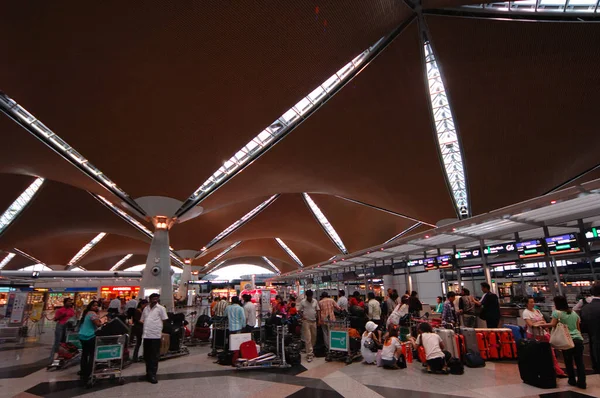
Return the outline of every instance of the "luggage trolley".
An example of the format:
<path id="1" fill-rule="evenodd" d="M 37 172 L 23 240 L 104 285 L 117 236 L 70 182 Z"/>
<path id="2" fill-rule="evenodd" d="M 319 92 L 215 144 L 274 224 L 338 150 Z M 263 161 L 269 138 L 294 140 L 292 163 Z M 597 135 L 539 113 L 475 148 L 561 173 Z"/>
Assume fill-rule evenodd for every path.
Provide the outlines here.
<path id="1" fill-rule="evenodd" d="M 248 369 L 269 368 L 288 368 L 292 366 L 286 361 L 285 350 L 285 340 L 287 325 L 276 326 L 276 353 L 267 353 L 259 356 L 256 350 L 256 346 L 254 341 L 243 343 L 240 347 L 241 354 L 249 358 L 241 358 L 234 364 L 238 370 Z"/>
<path id="2" fill-rule="evenodd" d="M 58 359 L 53 361 L 53 363 L 47 367 L 47 370 L 61 370 L 80 363 L 81 357 L 81 342 L 79 338 L 78 332 L 68 331 L 65 338 L 67 345 L 59 344 L 58 351 Z M 73 351 L 66 349 L 73 347 L 74 345 Z"/>
<path id="3" fill-rule="evenodd" d="M 224 350 L 228 350 L 228 338 L 227 334 L 228 328 L 228 318 L 218 318 L 214 317 L 212 325 L 212 335 L 211 352 L 208 353 L 209 356 L 216 356 L 219 349 Z"/>
<path id="4" fill-rule="evenodd" d="M 362 358 L 360 351 L 360 339 L 357 341 L 349 336 L 350 322 L 347 318 L 334 321 L 327 321 L 329 332 L 329 350 L 325 358 L 328 363 L 333 360 L 344 361 L 348 364 L 351 364 L 354 360 Z"/>
<path id="5" fill-rule="evenodd" d="M 124 384 L 125 381 L 122 373 L 124 362 L 124 353 L 128 340 L 127 335 L 117 335 L 115 336 L 97 336 L 91 375 L 87 385 L 88 388 L 93 386 L 97 379 L 103 378 L 118 379 L 119 384 Z"/>

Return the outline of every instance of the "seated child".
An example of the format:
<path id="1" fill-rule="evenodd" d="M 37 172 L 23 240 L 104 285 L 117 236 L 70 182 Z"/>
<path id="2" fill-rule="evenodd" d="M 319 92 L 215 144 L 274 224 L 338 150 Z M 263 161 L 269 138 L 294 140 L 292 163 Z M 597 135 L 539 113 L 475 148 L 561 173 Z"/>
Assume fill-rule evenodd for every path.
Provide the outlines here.
<path id="1" fill-rule="evenodd" d="M 402 352 L 402 345 L 398 337 L 398 328 L 391 328 L 388 333 L 383 345 L 381 356 L 383 365 L 384 368 L 398 369 L 397 362 Z"/>
<path id="2" fill-rule="evenodd" d="M 427 323 L 420 323 L 418 330 L 419 335 L 416 340 L 412 336 L 410 339 L 416 349 L 419 345 L 424 347 L 426 358 L 426 364 L 428 368 L 428 371 L 435 373 L 447 373 L 446 367 L 451 355 L 448 351 L 444 351 L 445 347 L 441 337 L 433 332 L 431 325 Z"/>

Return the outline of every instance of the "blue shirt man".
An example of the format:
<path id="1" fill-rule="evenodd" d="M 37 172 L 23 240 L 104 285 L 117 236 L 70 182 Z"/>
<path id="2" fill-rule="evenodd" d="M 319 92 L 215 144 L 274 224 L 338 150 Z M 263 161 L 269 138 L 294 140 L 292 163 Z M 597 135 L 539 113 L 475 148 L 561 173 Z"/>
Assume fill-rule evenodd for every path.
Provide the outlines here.
<path id="1" fill-rule="evenodd" d="M 447 296 L 447 300 L 444 304 L 442 316 L 442 325 L 451 324 L 454 326 L 458 326 L 458 319 L 454 305 L 454 302 L 456 295 L 454 292 L 448 292 Z"/>
<path id="2" fill-rule="evenodd" d="M 225 315 L 228 319 L 228 328 L 231 333 L 236 333 L 242 330 L 246 325 L 246 320 L 245 313 L 243 307 L 241 307 L 239 297 L 236 296 L 231 298 L 231 305 L 228 306 L 225 311 Z"/>

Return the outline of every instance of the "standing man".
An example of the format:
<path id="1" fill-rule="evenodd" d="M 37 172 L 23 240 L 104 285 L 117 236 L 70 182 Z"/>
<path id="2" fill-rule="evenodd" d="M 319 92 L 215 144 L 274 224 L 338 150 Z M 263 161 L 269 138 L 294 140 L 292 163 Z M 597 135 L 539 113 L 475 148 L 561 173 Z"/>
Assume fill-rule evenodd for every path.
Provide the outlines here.
<path id="1" fill-rule="evenodd" d="M 313 347 L 317 339 L 316 332 L 317 334 L 317 326 L 316 324 L 318 313 L 320 309 L 317 301 L 313 299 L 313 291 L 308 289 L 305 293 L 305 298 L 300 303 L 299 311 L 302 316 L 302 335 L 305 345 L 307 356 L 307 361 L 312 362 L 314 356 L 313 351 Z"/>
<path id="2" fill-rule="evenodd" d="M 65 339 L 66 326 L 68 322 L 71 318 L 75 316 L 75 312 L 73 308 L 73 302 L 71 298 L 65 298 L 63 301 L 63 307 L 56 311 L 53 319 L 56 323 L 55 332 L 55 337 L 54 342 L 50 356 L 50 360 L 57 360 L 58 349 L 60 345 Z"/>
<path id="3" fill-rule="evenodd" d="M 467 327 L 471 327 L 472 328 L 476 326 L 475 308 L 475 304 L 472 297 L 471 297 L 469 289 L 463 287 L 462 291 L 463 293 L 459 300 L 459 306 L 460 314 L 462 314 L 463 320 L 462 324 Z"/>
<path id="4" fill-rule="evenodd" d="M 348 312 L 348 300 L 345 296 L 345 291 L 340 289 L 338 294 L 339 296 L 337 303 L 337 304 L 343 312 L 344 311 Z"/>
<path id="5" fill-rule="evenodd" d="M 214 311 L 214 316 L 217 317 L 226 317 L 225 313 L 226 309 L 228 306 L 228 302 L 226 298 L 221 298 L 217 303 L 215 306 Z M 239 298 L 238 301 L 239 303 Z"/>
<path id="6" fill-rule="evenodd" d="M 231 305 L 227 306 L 225 310 L 225 315 L 228 319 L 228 326 L 230 334 L 236 334 L 241 332 L 246 326 L 246 322 L 245 309 L 241 307 L 239 297 L 235 296 L 231 300 Z"/>
<path id="7" fill-rule="evenodd" d="M 367 315 L 369 319 L 379 326 L 381 326 L 381 306 L 378 300 L 376 300 L 374 292 L 368 292 L 368 313 Z"/>
<path id="8" fill-rule="evenodd" d="M 243 295 L 244 305 L 243 307 L 246 320 L 246 325 L 244 329 L 244 333 L 250 333 L 255 328 L 256 324 L 256 308 L 254 304 L 251 300 L 251 295 L 247 294 Z"/>
<path id="9" fill-rule="evenodd" d="M 454 302 L 456 298 L 456 293 L 450 290 L 447 294 L 447 299 L 443 306 L 442 319 L 442 323 L 445 327 L 446 325 L 454 327 L 458 326 L 458 317 L 455 308 Z"/>
<path id="10" fill-rule="evenodd" d="M 596 282 L 591 290 L 592 296 L 589 304 L 583 305 L 581 312 L 582 323 L 586 326 L 587 332 L 589 336 L 591 360 L 592 360 L 592 366 L 595 373 L 600 373 L 600 282 Z"/>
<path id="11" fill-rule="evenodd" d="M 481 285 L 482 292 L 484 293 L 480 301 L 473 299 L 476 306 L 482 307 L 480 314 L 480 318 L 486 321 L 487 328 L 498 328 L 499 323 L 500 319 L 500 309 L 498 297 L 497 295 L 490 291 L 490 286 L 487 282 L 483 282 Z"/>
<path id="12" fill-rule="evenodd" d="M 150 303 L 144 308 L 140 321 L 143 325 L 143 345 L 144 351 L 143 356 L 146 363 L 146 372 L 145 379 L 153 384 L 158 383 L 156 376 L 158 368 L 158 364 L 160 356 L 161 340 L 161 336 L 163 328 L 163 324 L 168 318 L 166 308 L 159 303 L 160 294 L 154 293 L 149 296 Z"/>
<path id="13" fill-rule="evenodd" d="M 318 304 L 320 309 L 320 315 L 319 319 L 323 334 L 326 347 L 329 349 L 329 326 L 328 321 L 335 321 L 336 319 L 334 312 L 334 309 L 339 311 L 340 307 L 335 302 L 332 298 L 331 299 L 326 291 L 321 294 L 321 299 Z"/>
<path id="14" fill-rule="evenodd" d="M 121 304 L 122 304 L 120 299 L 118 296 L 111 300 L 107 311 L 112 317 L 111 319 L 117 316 L 121 311 Z"/>
<path id="15" fill-rule="evenodd" d="M 127 317 L 128 320 L 133 318 L 136 309 L 138 304 L 138 302 L 135 295 L 132 295 L 131 299 L 126 303 L 125 308 L 125 313 Z"/>

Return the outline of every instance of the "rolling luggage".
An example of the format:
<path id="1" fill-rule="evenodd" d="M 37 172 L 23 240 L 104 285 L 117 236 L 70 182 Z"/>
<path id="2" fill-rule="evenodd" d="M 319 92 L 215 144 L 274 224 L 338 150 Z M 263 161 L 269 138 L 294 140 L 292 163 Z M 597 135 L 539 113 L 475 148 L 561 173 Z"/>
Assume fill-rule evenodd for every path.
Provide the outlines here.
<path id="1" fill-rule="evenodd" d="M 518 352 L 518 366 L 521 379 L 527 384 L 540 388 L 550 389 L 557 386 L 552 354 L 550 343 L 522 339 L 517 346 Z"/>
<path id="2" fill-rule="evenodd" d="M 479 348 L 477 340 L 477 336 L 474 328 L 462 327 L 459 328 L 460 332 L 464 337 L 465 344 L 467 352 L 469 351 L 469 350 L 478 352 Z"/>
<path id="3" fill-rule="evenodd" d="M 477 351 L 479 352 L 481 357 L 483 360 L 487 360 L 489 358 L 488 353 L 488 349 L 486 336 L 481 332 L 477 332 L 476 335 L 478 347 Z"/>
<path id="4" fill-rule="evenodd" d="M 456 336 L 454 331 L 449 329 L 435 329 L 435 333 L 440 336 L 444 344 L 446 351 L 450 352 L 453 358 L 460 358 L 460 352 L 457 341 Z"/>
<path id="5" fill-rule="evenodd" d="M 240 358 L 251 359 L 257 358 L 258 354 L 255 341 L 249 340 L 251 341 L 247 341 L 240 344 Z"/>
<path id="6" fill-rule="evenodd" d="M 130 330 L 128 326 L 119 318 L 114 318 L 99 328 L 98 328 L 96 332 L 96 336 L 113 336 L 126 334 L 130 334 Z"/>
<path id="7" fill-rule="evenodd" d="M 206 342 L 210 340 L 210 328 L 206 327 L 196 327 L 194 330 L 194 338 Z"/>

